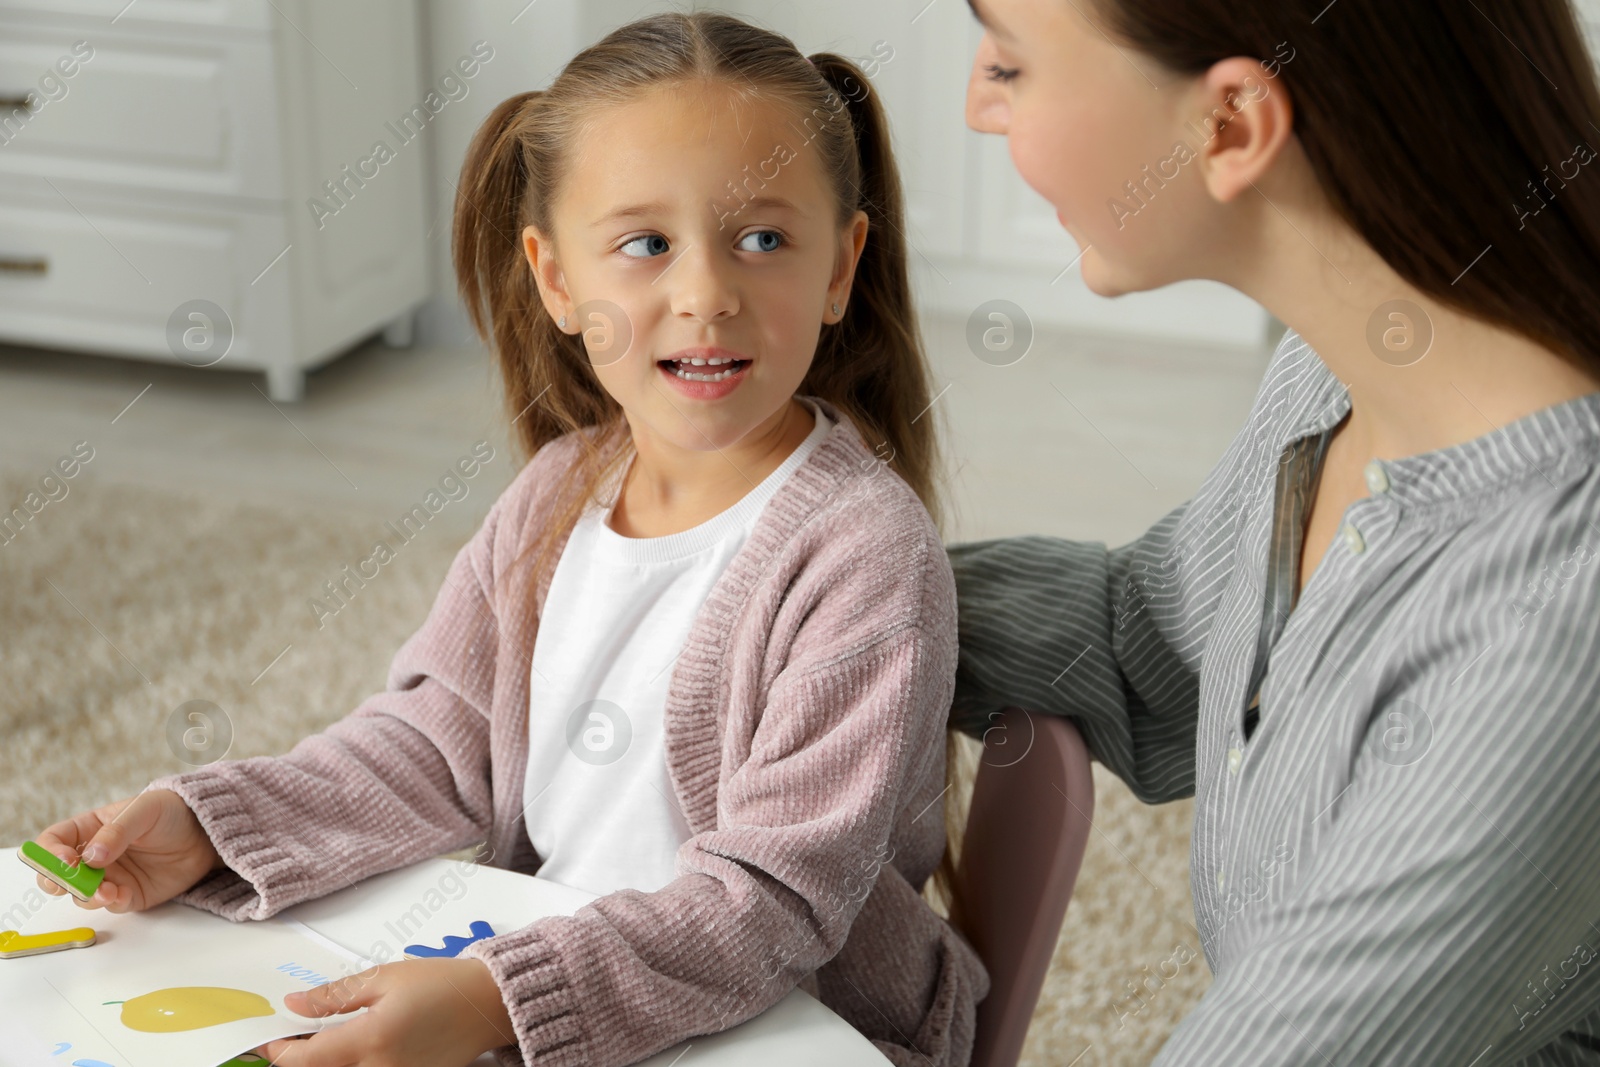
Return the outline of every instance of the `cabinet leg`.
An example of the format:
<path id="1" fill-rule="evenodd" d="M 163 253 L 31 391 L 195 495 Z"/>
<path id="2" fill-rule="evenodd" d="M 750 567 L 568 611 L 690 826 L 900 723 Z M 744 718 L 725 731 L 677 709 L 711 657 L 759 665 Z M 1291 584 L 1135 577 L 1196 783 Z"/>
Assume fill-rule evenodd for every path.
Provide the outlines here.
<path id="1" fill-rule="evenodd" d="M 273 401 L 289 403 L 297 402 L 303 399 L 305 390 L 305 372 L 301 367 L 290 365 L 275 365 L 267 368 L 266 372 L 269 396 Z"/>
<path id="2" fill-rule="evenodd" d="M 407 310 L 386 325 L 382 334 L 385 344 L 392 348 L 408 348 L 412 346 L 414 339 L 415 310 Z"/>

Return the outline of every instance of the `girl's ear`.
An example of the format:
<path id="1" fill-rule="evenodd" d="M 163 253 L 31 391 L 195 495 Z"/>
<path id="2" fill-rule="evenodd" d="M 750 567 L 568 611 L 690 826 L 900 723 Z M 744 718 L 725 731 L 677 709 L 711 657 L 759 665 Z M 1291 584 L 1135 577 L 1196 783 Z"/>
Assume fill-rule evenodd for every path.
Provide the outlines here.
<path id="1" fill-rule="evenodd" d="M 856 268 L 859 263 L 867 238 L 870 226 L 868 214 L 858 210 L 845 229 L 841 231 L 839 252 L 833 277 L 829 285 L 823 319 L 824 323 L 838 323 L 845 314 Z"/>
<path id="2" fill-rule="evenodd" d="M 535 227 L 529 225 L 524 228 L 522 238 L 524 255 L 532 271 L 541 297 L 541 301 L 553 320 L 561 322 L 571 317 L 574 308 L 566 290 L 564 275 L 554 253 L 555 246 L 551 240 L 541 235 Z"/>

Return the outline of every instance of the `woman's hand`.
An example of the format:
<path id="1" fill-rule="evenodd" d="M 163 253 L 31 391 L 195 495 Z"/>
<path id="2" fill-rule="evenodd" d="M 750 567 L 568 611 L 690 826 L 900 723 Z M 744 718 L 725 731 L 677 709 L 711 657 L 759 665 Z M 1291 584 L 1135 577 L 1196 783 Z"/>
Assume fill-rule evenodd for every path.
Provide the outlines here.
<path id="1" fill-rule="evenodd" d="M 435 1067 L 462 1067 L 493 1048 L 516 1043 L 514 1031 L 496 983 L 486 964 L 474 958 L 401 960 L 285 997 L 285 1005 L 298 1014 L 321 1017 L 367 1007 L 367 1013 L 310 1037 L 274 1040 L 256 1049 L 277 1067 L 358 1067 L 364 1065 Z"/>
<path id="2" fill-rule="evenodd" d="M 87 903 L 71 897 L 82 908 L 105 908 L 113 912 L 141 911 L 158 905 L 197 883 L 206 874 L 225 865 L 192 811 L 177 793 L 167 790 L 150 790 L 129 798 L 115 801 L 48 827 L 36 837 L 38 844 L 64 861 L 105 869 L 105 879 Z M 59 885 L 41 875 L 36 878 L 41 889 L 54 896 L 67 894 Z"/>

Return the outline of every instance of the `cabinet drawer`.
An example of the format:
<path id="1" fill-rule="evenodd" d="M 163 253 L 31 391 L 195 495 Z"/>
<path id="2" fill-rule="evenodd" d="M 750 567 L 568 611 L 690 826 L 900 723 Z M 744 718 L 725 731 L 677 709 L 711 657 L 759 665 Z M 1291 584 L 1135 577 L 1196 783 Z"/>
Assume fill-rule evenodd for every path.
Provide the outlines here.
<path id="1" fill-rule="evenodd" d="M 71 201 L 47 192 L 37 196 L 8 191 L 0 194 L 0 313 L 7 340 L 50 347 L 80 348 L 174 358 L 166 340 L 167 319 L 178 306 L 193 299 L 209 300 L 224 308 L 233 322 L 235 342 L 227 361 L 248 364 L 252 354 L 248 327 L 260 320 L 270 302 L 284 300 L 287 264 L 279 262 L 262 277 L 262 273 L 286 244 L 282 212 L 204 212 L 121 206 L 70 192 Z"/>
<path id="2" fill-rule="evenodd" d="M 30 175 L 168 192 L 274 199 L 283 195 L 271 40 L 227 35 L 178 40 L 125 31 L 84 33 L 56 24 L 9 21 L 0 7 L 0 98 L 32 97 L 29 109 L 0 108 L 0 175 Z M 61 72 L 77 65 L 70 78 Z"/>
<path id="3" fill-rule="evenodd" d="M 113 23 L 116 27 L 212 27 L 248 30 L 269 29 L 271 13 L 266 0 L 137 0 L 131 3 L 127 0 L 0 0 L 0 15 L 13 13 L 24 16 L 42 15 L 51 17 L 76 16 L 97 24 L 97 29 Z"/>

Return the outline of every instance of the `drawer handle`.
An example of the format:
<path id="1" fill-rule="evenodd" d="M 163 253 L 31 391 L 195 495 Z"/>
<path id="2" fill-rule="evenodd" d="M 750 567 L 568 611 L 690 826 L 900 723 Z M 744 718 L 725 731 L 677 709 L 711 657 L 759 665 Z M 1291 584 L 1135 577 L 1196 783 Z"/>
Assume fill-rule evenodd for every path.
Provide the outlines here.
<path id="1" fill-rule="evenodd" d="M 20 108 L 31 110 L 32 92 L 16 96 L 0 96 L 0 108 L 11 110 Z"/>
<path id="2" fill-rule="evenodd" d="M 0 256 L 0 273 L 20 273 L 43 274 L 47 273 L 49 264 L 48 259 L 43 257 L 33 258 L 21 258 Z"/>

